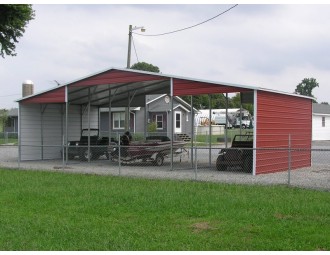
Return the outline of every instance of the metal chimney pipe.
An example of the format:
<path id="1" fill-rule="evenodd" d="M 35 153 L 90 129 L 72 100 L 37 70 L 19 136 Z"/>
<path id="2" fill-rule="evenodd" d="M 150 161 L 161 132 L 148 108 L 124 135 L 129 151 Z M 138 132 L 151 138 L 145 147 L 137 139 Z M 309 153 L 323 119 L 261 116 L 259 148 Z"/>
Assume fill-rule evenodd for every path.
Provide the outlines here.
<path id="1" fill-rule="evenodd" d="M 22 85 L 22 96 L 25 97 L 32 95 L 34 92 L 34 85 L 32 81 L 30 80 L 25 80 Z"/>

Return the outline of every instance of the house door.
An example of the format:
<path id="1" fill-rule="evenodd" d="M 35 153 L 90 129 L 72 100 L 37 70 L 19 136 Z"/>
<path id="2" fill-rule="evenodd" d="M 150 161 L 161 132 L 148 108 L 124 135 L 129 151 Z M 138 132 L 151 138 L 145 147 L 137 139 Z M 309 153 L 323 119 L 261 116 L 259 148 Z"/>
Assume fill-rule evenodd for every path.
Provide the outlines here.
<path id="1" fill-rule="evenodd" d="M 175 113 L 175 118 L 174 129 L 174 133 L 182 133 L 182 117 L 181 112 L 177 111 L 173 112 Z"/>

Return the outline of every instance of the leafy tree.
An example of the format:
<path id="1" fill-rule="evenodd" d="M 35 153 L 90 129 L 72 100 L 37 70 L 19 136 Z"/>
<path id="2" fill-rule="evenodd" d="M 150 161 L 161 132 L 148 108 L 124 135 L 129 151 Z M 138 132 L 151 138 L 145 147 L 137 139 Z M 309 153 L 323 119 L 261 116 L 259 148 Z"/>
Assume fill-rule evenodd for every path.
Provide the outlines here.
<path id="1" fill-rule="evenodd" d="M 329 105 L 329 103 L 327 102 L 321 102 L 321 104 Z"/>
<path id="2" fill-rule="evenodd" d="M 208 108 L 209 102 L 208 95 L 200 95 L 196 96 L 193 96 L 193 107 L 197 109 L 203 109 Z M 189 96 L 181 96 L 181 98 L 189 104 L 191 103 L 191 97 Z"/>
<path id="3" fill-rule="evenodd" d="M 18 43 L 18 38 L 22 37 L 23 33 L 25 32 L 25 28 L 30 20 L 34 19 L 35 14 L 33 8 L 32 10 L 32 5 L 28 4 L 0 4 L 0 41 L 1 49 L 0 53 L 3 58 L 7 55 L 10 56 L 16 56 L 15 49 L 16 48 L 15 43 Z"/>
<path id="4" fill-rule="evenodd" d="M 236 93 L 236 95 L 231 98 L 229 107 L 234 108 L 240 108 L 241 106 L 241 95 L 240 93 Z M 254 112 L 254 109 L 253 104 L 247 103 L 243 103 L 242 106 L 242 108 L 247 110 L 249 111 L 252 116 Z"/>
<path id="5" fill-rule="evenodd" d="M 241 93 L 236 93 L 236 95 L 231 98 L 230 103 L 230 107 L 235 108 L 239 108 L 241 103 L 240 94 Z"/>
<path id="6" fill-rule="evenodd" d="M 319 83 L 317 82 L 315 78 L 304 78 L 301 83 L 298 84 L 295 90 L 295 93 L 298 94 L 311 97 L 314 97 L 312 93 L 312 90 L 317 87 L 319 87 Z M 316 103 L 316 100 L 314 100 L 312 101 Z"/>
<path id="7" fill-rule="evenodd" d="M 132 65 L 130 69 L 132 69 L 146 71 L 159 73 L 160 71 L 158 67 L 151 64 L 149 64 L 145 62 L 139 62 Z"/>
<path id="8" fill-rule="evenodd" d="M 193 107 L 200 110 L 201 109 L 208 109 L 209 107 L 209 96 L 206 94 L 201 95 L 193 96 Z M 211 107 L 212 109 L 225 108 L 226 104 L 226 99 L 224 95 L 222 94 L 211 94 Z M 191 99 L 190 96 L 181 96 L 181 98 L 189 104 L 191 103 Z"/>

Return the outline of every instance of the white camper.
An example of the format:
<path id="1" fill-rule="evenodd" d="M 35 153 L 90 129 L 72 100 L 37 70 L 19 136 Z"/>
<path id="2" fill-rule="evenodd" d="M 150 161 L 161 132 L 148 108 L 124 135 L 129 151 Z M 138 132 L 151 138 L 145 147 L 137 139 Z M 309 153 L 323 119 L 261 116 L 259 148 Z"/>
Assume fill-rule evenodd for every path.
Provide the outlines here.
<path id="1" fill-rule="evenodd" d="M 228 128 L 236 127 L 247 128 L 250 126 L 251 118 L 251 116 L 248 110 L 237 108 L 232 108 L 230 109 L 212 109 L 211 112 L 211 124 L 216 125 L 222 125 L 227 127 Z M 199 110 L 198 114 L 196 116 L 196 124 L 201 126 L 208 125 L 210 120 L 209 119 L 210 110 L 208 109 L 202 109 L 204 110 Z M 242 118 L 242 126 L 240 123 Z"/>

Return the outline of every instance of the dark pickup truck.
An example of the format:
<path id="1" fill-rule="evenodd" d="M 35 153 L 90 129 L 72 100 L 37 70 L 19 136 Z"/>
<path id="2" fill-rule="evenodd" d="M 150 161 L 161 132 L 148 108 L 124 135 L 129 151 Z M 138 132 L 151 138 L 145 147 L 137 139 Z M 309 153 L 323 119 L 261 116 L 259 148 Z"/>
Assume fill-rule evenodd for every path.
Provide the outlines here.
<path id="1" fill-rule="evenodd" d="M 76 157 L 74 156 L 79 156 L 80 160 L 97 159 L 101 156 L 104 155 L 109 159 L 108 148 L 109 141 L 108 137 L 100 137 L 99 134 L 99 129 L 83 129 L 81 132 L 81 136 L 79 141 L 70 141 L 68 145 L 68 159 L 73 159 Z M 90 146 L 88 149 L 88 137 L 90 137 Z"/>
<path id="2" fill-rule="evenodd" d="M 230 167 L 240 167 L 245 172 L 252 173 L 253 159 L 253 135 L 235 135 L 232 144 L 231 148 L 221 149 L 218 157 L 216 162 L 216 166 L 217 170 L 222 171 L 226 170 Z"/>

